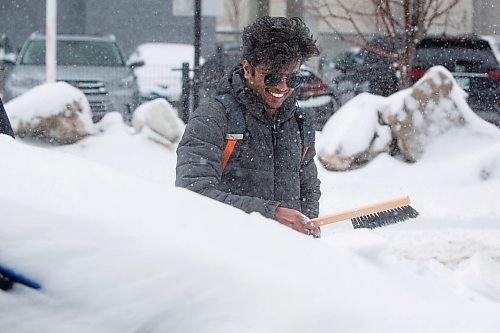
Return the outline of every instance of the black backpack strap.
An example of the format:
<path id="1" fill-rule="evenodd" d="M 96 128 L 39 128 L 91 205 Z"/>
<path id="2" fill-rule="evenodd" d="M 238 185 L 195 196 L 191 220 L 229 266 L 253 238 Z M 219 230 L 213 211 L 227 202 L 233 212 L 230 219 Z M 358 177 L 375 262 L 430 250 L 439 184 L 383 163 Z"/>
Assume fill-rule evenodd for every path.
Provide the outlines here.
<path id="1" fill-rule="evenodd" d="M 227 119 L 227 131 L 225 139 L 227 140 L 222 165 L 222 171 L 224 170 L 235 146 L 237 141 L 243 139 L 246 128 L 246 124 L 244 116 L 239 104 L 236 100 L 233 95 L 229 94 L 215 96 L 215 99 L 225 107 Z M 303 151 L 303 155 L 304 157 L 310 147 L 314 146 L 315 133 L 313 121 L 311 115 L 297 106 L 294 115 L 298 123 L 302 141 Z"/>
<path id="2" fill-rule="evenodd" d="M 216 96 L 215 99 L 223 105 L 226 111 L 227 123 L 227 130 L 225 138 L 227 140 L 222 164 L 222 170 L 223 172 L 235 146 L 237 141 L 243 139 L 246 128 L 246 124 L 244 116 L 242 111 L 238 103 L 234 97 L 230 94 Z"/>
<path id="3" fill-rule="evenodd" d="M 299 129 L 301 133 L 302 142 L 303 146 L 303 155 L 304 157 L 309 148 L 314 146 L 315 142 L 315 132 L 314 127 L 313 120 L 309 112 L 304 111 L 300 107 L 296 106 L 295 113 L 295 117 L 299 125 Z"/>
<path id="4" fill-rule="evenodd" d="M 234 97 L 230 94 L 216 96 L 215 99 L 221 103 L 225 107 L 226 111 L 227 121 L 227 130 L 226 139 L 230 139 L 239 140 L 243 139 L 243 135 L 246 130 L 246 124 L 244 116 L 239 104 Z"/>
<path id="5" fill-rule="evenodd" d="M 2 102 L 0 98 L 0 133 L 3 134 L 10 135 L 10 136 L 14 137 L 14 133 L 7 115 Z"/>

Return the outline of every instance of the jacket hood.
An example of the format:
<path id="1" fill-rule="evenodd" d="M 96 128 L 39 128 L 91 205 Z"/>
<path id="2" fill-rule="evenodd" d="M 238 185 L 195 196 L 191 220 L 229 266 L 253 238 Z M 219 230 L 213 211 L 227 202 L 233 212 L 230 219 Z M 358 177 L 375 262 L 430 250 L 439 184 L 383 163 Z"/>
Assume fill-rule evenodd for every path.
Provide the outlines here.
<path id="1" fill-rule="evenodd" d="M 232 68 L 232 70 L 222 78 L 217 87 L 217 95 L 232 94 L 237 101 L 246 106 L 246 109 L 251 113 L 258 118 L 270 118 L 266 110 L 266 106 L 255 92 L 247 86 L 246 81 L 243 75 L 243 69 L 241 64 L 240 64 Z M 292 95 L 287 98 L 278 110 L 278 121 L 284 121 L 292 117 L 293 117 L 296 107 L 297 102 L 296 91 Z"/>

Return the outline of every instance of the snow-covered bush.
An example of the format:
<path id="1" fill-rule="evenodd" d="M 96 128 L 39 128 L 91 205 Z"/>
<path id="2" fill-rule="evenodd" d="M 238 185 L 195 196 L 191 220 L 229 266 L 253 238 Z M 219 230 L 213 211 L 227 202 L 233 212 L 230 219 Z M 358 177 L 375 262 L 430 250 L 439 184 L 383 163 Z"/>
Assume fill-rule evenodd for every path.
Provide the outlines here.
<path id="1" fill-rule="evenodd" d="M 6 103 L 5 107 L 16 136 L 24 138 L 31 138 L 52 143 L 66 144 L 73 143 L 94 132 L 94 126 L 92 122 L 91 110 L 87 98 L 81 91 L 65 82 L 58 82 L 43 84 L 32 89 L 20 96 Z"/>
<path id="2" fill-rule="evenodd" d="M 178 141 L 182 135 L 184 125 L 181 119 L 179 118 L 177 110 L 168 102 L 165 99 L 159 98 L 141 105 L 135 110 L 133 115 L 132 124 L 136 132 L 148 132 L 147 135 L 154 140 L 167 145 Z"/>

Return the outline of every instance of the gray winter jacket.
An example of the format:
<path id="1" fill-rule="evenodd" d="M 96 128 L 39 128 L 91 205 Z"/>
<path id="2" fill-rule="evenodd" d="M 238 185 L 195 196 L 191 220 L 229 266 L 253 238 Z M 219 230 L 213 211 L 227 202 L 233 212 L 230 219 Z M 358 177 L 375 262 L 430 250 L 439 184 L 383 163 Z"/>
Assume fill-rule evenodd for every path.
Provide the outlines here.
<path id="1" fill-rule="evenodd" d="M 221 103 L 212 99 L 200 105 L 191 116 L 177 150 L 176 186 L 183 187 L 249 212 L 257 212 L 272 219 L 278 206 L 296 209 L 311 218 L 319 216 L 320 181 L 317 176 L 317 170 L 314 162 L 315 150 L 313 144 L 304 157 L 302 142 L 298 122 L 294 115 L 296 104 L 296 98 L 292 96 L 286 100 L 278 111 L 276 122 L 269 116 L 260 100 L 245 84 L 241 66 L 238 66 L 220 82 L 218 94 L 232 94 L 239 103 L 246 121 L 246 131 L 243 140 L 238 141 L 223 173 L 221 168 L 226 141 L 227 122 L 226 111 Z"/>

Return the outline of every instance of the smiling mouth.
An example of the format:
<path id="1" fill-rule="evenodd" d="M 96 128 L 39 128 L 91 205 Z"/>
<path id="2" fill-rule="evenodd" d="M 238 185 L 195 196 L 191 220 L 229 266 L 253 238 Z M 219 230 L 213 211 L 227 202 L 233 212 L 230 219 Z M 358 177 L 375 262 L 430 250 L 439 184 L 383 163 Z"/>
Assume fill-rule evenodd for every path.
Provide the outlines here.
<path id="1" fill-rule="evenodd" d="M 275 98 L 283 98 L 286 94 L 286 92 L 274 92 L 268 89 L 267 88 L 267 92 L 272 96 Z"/>

